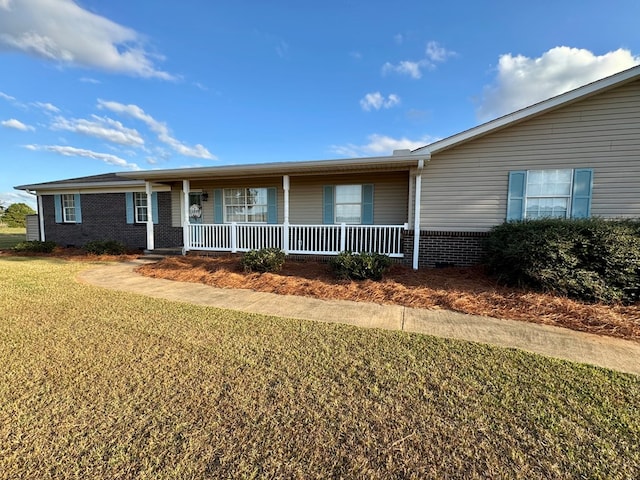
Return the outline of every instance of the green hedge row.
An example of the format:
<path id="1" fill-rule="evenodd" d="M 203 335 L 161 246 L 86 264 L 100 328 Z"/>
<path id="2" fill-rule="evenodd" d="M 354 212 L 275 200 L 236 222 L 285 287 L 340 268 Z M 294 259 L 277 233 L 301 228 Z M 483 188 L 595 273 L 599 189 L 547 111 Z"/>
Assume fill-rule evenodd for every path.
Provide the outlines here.
<path id="1" fill-rule="evenodd" d="M 489 272 L 497 276 L 500 281 L 508 285 L 526 287 L 554 293 L 589 302 L 618 303 L 634 303 L 640 299 L 640 220 L 606 220 L 594 218 L 581 220 L 549 219 L 506 223 L 493 228 L 485 242 L 486 262 Z"/>

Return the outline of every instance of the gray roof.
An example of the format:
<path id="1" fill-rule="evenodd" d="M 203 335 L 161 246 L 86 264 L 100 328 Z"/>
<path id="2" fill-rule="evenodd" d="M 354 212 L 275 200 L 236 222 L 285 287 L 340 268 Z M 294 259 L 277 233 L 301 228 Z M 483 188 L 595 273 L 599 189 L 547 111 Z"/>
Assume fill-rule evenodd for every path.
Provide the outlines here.
<path id="1" fill-rule="evenodd" d="M 142 184 L 142 182 L 124 178 L 115 173 L 102 174 L 61 180 L 34 184 L 22 185 L 14 187 L 15 189 L 22 190 L 64 189 L 73 187 L 102 186 L 131 185 Z"/>

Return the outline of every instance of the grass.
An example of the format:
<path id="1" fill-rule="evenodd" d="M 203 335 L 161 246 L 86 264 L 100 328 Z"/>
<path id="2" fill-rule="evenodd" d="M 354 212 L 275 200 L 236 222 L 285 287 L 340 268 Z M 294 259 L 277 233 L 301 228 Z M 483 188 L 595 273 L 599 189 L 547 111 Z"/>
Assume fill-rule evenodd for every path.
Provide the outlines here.
<path id="1" fill-rule="evenodd" d="M 88 264 L 52 258 L 0 257 L 0 462 L 0 478 L 103 478 L 107 479 L 232 478 L 637 478 L 640 460 L 640 377 L 547 358 L 523 352 L 419 335 L 262 316 L 146 298 L 76 283 L 72 277 Z"/>
<path id="2" fill-rule="evenodd" d="M 17 227 L 17 228 L 12 227 L 0 226 L 0 249 L 8 249 L 14 246 L 18 243 L 26 240 L 26 229 Z"/>

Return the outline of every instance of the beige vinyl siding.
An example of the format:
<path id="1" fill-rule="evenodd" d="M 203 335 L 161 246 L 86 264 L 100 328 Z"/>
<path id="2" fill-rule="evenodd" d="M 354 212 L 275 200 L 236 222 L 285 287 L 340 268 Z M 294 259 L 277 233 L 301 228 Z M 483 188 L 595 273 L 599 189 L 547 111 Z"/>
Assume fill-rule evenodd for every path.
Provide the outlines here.
<path id="1" fill-rule="evenodd" d="M 570 168 L 592 168 L 594 172 L 591 216 L 616 217 L 640 217 L 640 80 L 562 108 L 440 153 L 435 153 L 425 167 L 422 181 L 421 228 L 432 230 L 463 231 L 483 231 L 505 220 L 509 171 L 520 170 Z"/>
<path id="2" fill-rule="evenodd" d="M 171 216 L 172 220 L 171 227 L 182 227 L 182 220 L 181 222 L 182 215 L 182 185 L 178 186 L 172 186 L 171 193 Z"/>
<path id="3" fill-rule="evenodd" d="M 374 184 L 374 223 L 380 225 L 397 225 L 407 223 L 408 215 L 407 211 L 409 176 L 409 172 L 386 172 L 377 174 L 369 174 L 290 176 L 290 195 L 289 220 L 291 224 L 322 224 L 323 190 L 324 185 Z M 250 179 L 226 179 L 222 181 L 206 180 L 191 182 L 191 190 L 196 191 L 206 191 L 209 195 L 208 201 L 203 204 L 204 223 L 213 222 L 214 200 L 214 189 L 276 187 L 277 191 L 278 223 L 284 223 L 284 191 L 282 185 L 282 177 L 265 177 Z M 172 188 L 172 224 L 180 227 L 180 198 L 182 194 L 181 185 Z"/>
<path id="4" fill-rule="evenodd" d="M 226 179 L 222 181 L 210 180 L 199 181 L 191 183 L 191 189 L 195 191 L 206 191 L 209 195 L 207 202 L 203 202 L 203 207 L 204 223 L 213 223 L 214 219 L 215 200 L 214 193 L 214 189 L 237 188 L 263 188 L 276 187 L 277 195 L 278 223 L 284 223 L 284 192 L 282 186 L 282 177 L 261 177 L 263 178 L 241 179 Z"/>
<path id="5" fill-rule="evenodd" d="M 323 224 L 323 187 L 329 185 L 370 184 L 374 185 L 374 224 L 381 225 L 401 225 L 407 221 L 408 183 L 408 172 L 386 172 L 382 174 L 352 174 L 348 175 L 292 177 L 290 184 L 290 224 Z"/>

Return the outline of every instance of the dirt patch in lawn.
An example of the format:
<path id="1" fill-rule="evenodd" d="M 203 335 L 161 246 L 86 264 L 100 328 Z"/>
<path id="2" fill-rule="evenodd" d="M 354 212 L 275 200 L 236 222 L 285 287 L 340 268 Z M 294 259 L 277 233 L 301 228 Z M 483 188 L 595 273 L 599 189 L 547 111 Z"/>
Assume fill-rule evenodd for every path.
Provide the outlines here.
<path id="1" fill-rule="evenodd" d="M 296 295 L 327 299 L 338 299 L 432 309 L 445 309 L 472 314 L 559 326 L 596 334 L 640 341 L 640 303 L 631 306 L 588 304 L 557 296 L 500 286 L 479 268 L 457 268 L 413 270 L 401 265 L 394 265 L 381 281 L 344 281 L 334 278 L 327 263 L 287 261 L 281 273 L 244 273 L 239 264 L 239 258 L 230 256 L 195 257 L 171 257 L 138 268 L 139 273 L 152 277 L 205 284 L 223 288 L 241 288 L 286 295 Z"/>

